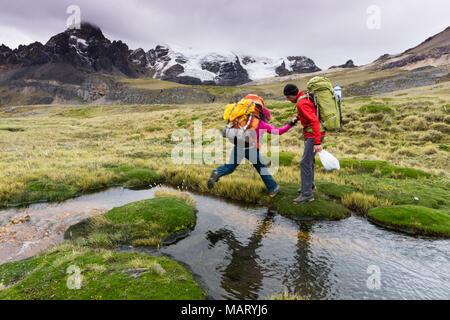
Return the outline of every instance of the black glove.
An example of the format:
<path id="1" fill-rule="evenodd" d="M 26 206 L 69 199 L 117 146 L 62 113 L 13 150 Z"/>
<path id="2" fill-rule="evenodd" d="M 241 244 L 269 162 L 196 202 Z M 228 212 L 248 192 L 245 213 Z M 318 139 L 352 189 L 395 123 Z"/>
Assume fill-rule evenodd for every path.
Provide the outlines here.
<path id="1" fill-rule="evenodd" d="M 298 118 L 294 119 L 296 120 L 292 120 L 288 123 L 291 127 L 296 125 L 298 121 Z"/>

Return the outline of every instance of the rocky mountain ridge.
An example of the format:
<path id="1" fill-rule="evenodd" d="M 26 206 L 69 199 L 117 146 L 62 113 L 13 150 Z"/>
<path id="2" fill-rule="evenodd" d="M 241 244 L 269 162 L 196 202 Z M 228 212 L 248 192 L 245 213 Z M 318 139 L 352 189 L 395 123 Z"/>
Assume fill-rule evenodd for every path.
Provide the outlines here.
<path id="1" fill-rule="evenodd" d="M 23 79 L 57 80 L 72 83 L 79 83 L 84 74 L 96 72 L 133 78 L 142 77 L 150 77 L 185 84 L 226 85 L 239 85 L 262 77 L 313 72 L 320 70 L 311 59 L 303 56 L 291 56 L 283 58 L 276 58 L 241 56 L 230 53 L 198 53 L 173 49 L 168 46 L 158 45 L 146 52 L 141 48 L 132 51 L 123 41 L 111 41 L 104 36 L 100 28 L 88 23 L 82 23 L 80 29 L 69 29 L 52 37 L 47 43 L 43 44 L 36 42 L 29 45 L 22 45 L 13 50 L 4 45 L 0 45 L 0 70 L 7 71 L 16 70 L 2 76 L 0 80 Z M 66 65 L 59 71 L 49 65 Z M 64 74 L 67 69 L 68 74 Z"/>

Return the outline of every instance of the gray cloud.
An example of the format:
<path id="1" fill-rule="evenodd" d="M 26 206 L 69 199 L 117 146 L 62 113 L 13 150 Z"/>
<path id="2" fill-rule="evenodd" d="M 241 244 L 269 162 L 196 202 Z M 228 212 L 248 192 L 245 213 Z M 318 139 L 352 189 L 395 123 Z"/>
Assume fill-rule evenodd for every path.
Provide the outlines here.
<path id="1" fill-rule="evenodd" d="M 132 48 L 142 47 L 147 50 L 159 43 L 169 43 L 211 51 L 230 51 L 265 56 L 305 55 L 311 58 L 323 69 L 335 64 L 340 64 L 351 58 L 358 64 L 368 63 L 385 53 L 398 53 L 416 45 L 430 36 L 447 28 L 450 14 L 449 0 L 361 0 L 357 1 L 343 0 L 338 1 L 326 0 L 319 1 L 271 0 L 129 0 L 125 1 L 113 0 L 48 0 L 32 1 L 18 0 L 12 1 L 0 0 L 0 41 L 11 47 L 34 41 L 46 42 L 51 36 L 64 30 L 67 18 L 66 9 L 70 4 L 79 5 L 82 11 L 82 19 L 97 24 L 111 40 L 121 39 Z M 378 5 L 381 11 L 381 29 L 369 30 L 366 24 L 368 17 L 366 10 L 371 5 Z"/>

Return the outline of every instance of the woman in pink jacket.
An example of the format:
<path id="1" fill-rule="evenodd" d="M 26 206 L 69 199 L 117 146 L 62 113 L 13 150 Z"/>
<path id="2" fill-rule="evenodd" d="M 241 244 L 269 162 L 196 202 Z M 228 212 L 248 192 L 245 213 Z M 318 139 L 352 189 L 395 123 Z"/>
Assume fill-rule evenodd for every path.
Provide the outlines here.
<path id="1" fill-rule="evenodd" d="M 208 188 L 212 189 L 214 185 L 222 176 L 230 174 L 234 171 L 243 159 L 245 157 L 251 162 L 260 175 L 271 197 L 274 197 L 279 192 L 280 187 L 269 172 L 264 160 L 259 151 L 259 148 L 242 148 L 235 145 L 232 151 L 229 162 L 213 170 L 207 184 Z M 256 130 L 257 144 L 259 147 L 259 138 L 266 132 L 273 134 L 280 135 L 286 132 L 297 123 L 298 119 L 296 117 L 283 127 L 279 128 L 274 127 L 267 123 L 271 118 L 270 111 L 264 107 L 262 109 L 262 118 Z"/>

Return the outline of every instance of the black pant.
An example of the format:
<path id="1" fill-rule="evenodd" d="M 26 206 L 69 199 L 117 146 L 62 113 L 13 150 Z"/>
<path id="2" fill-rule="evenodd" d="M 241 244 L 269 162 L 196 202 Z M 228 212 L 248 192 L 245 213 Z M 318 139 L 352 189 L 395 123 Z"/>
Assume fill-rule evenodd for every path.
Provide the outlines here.
<path id="1" fill-rule="evenodd" d="M 312 196 L 312 186 L 314 182 L 315 161 L 315 157 L 316 153 L 314 151 L 314 138 L 309 138 L 305 140 L 305 145 L 300 167 L 301 167 L 301 191 L 303 196 Z M 323 141 L 324 137 L 321 137 L 321 141 Z"/>

